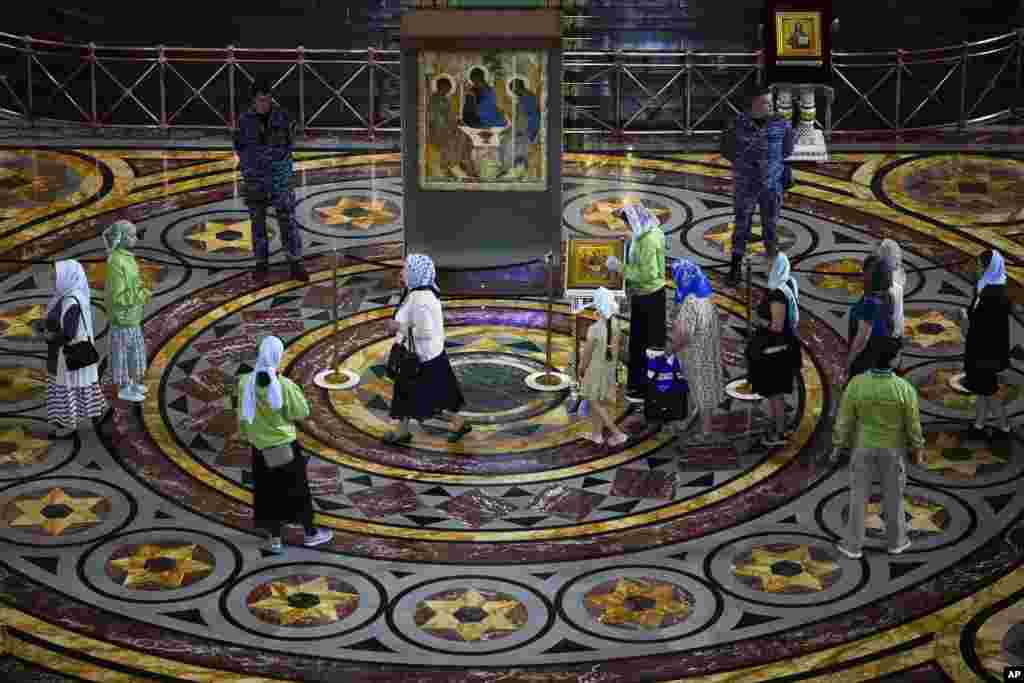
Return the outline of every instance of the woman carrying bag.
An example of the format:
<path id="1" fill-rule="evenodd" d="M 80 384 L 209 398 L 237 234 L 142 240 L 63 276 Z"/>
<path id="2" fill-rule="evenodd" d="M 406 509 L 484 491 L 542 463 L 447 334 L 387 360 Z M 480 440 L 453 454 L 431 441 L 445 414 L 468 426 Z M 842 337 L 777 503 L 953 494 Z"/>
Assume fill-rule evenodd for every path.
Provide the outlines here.
<path id="1" fill-rule="evenodd" d="M 101 417 L 106 410 L 107 403 L 99 384 L 98 367 L 99 357 L 96 351 L 91 303 L 91 291 L 84 269 L 77 260 L 65 260 L 55 263 L 56 291 L 49 303 L 43 330 L 48 349 L 47 360 L 48 377 L 46 399 L 47 419 L 57 427 L 59 436 L 65 436 L 76 429 L 80 420 Z"/>
<path id="2" fill-rule="evenodd" d="M 258 359 L 254 371 L 240 377 L 238 387 L 238 413 L 241 436 L 252 446 L 252 463 L 254 482 L 254 522 L 256 527 L 263 530 L 269 538 L 266 550 L 277 555 L 283 552 L 281 536 L 284 524 L 302 524 L 305 533 L 304 546 L 313 547 L 331 541 L 334 532 L 315 528 L 313 524 L 313 509 L 306 469 L 307 460 L 298 447 L 295 423 L 309 417 L 310 409 L 300 387 L 289 379 L 278 375 L 278 367 L 283 357 L 284 345 L 278 337 L 268 336 L 260 343 Z"/>
<path id="3" fill-rule="evenodd" d="M 456 414 L 466 404 L 460 387 L 444 348 L 445 335 L 443 313 L 436 283 L 436 273 L 433 261 L 424 254 L 412 254 L 407 257 L 402 276 L 405 292 L 390 328 L 396 333 L 395 344 L 404 344 L 420 361 L 413 371 L 396 373 L 390 416 L 399 421 L 398 429 L 385 435 L 382 441 L 392 445 L 408 444 L 413 439 L 408 425 L 411 418 L 421 422 L 433 418 L 444 418 L 451 423 L 449 443 L 457 443 L 472 429 L 465 419 Z"/>

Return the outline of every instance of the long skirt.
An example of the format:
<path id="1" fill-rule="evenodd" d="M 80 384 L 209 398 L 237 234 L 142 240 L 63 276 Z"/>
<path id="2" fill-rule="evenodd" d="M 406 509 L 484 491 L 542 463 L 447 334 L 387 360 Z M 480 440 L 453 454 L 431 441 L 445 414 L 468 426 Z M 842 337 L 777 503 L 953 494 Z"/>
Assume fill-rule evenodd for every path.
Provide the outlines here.
<path id="1" fill-rule="evenodd" d="M 80 387 L 65 386 L 57 383 L 51 375 L 47 380 L 46 403 L 47 418 L 49 422 L 54 423 L 63 428 L 75 429 L 80 421 L 90 418 L 97 418 L 103 415 L 107 407 L 107 402 L 97 381 Z"/>
<path id="2" fill-rule="evenodd" d="M 651 347 L 664 348 L 666 337 L 666 291 L 662 289 L 647 295 L 633 295 L 630 300 L 630 320 L 627 393 L 644 395 L 647 381 L 647 349 Z"/>
<path id="3" fill-rule="evenodd" d="M 444 411 L 457 412 L 465 406 L 465 399 L 446 353 L 442 351 L 438 356 L 422 364 L 420 375 L 411 381 L 400 379 L 396 382 L 390 409 L 390 417 L 397 419 L 415 419 L 420 421 L 436 417 Z"/>
<path id="4" fill-rule="evenodd" d="M 140 326 L 132 327 L 111 327 L 110 354 L 111 371 L 113 383 L 118 386 L 125 386 L 134 380 L 141 381 L 145 373 L 146 365 L 146 353 L 144 337 Z"/>
<path id="5" fill-rule="evenodd" d="M 313 529 L 313 508 L 307 473 L 307 458 L 301 453 L 296 442 L 291 443 L 295 455 L 290 463 L 276 468 L 267 467 L 258 449 L 252 447 L 252 461 L 254 484 L 254 525 L 276 536 L 280 534 L 281 524 L 301 524 L 309 531 Z"/>

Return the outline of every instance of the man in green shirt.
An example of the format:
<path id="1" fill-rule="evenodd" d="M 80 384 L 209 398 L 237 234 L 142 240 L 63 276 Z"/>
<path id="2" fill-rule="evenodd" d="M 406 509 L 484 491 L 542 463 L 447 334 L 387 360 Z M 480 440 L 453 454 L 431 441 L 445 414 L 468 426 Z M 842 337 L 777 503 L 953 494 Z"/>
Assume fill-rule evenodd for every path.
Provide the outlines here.
<path id="1" fill-rule="evenodd" d="M 916 389 L 908 382 L 894 373 L 891 367 L 899 352 L 898 342 L 892 341 L 877 357 L 876 368 L 855 377 L 849 382 L 842 398 L 833 436 L 835 452 L 851 451 L 850 479 L 849 527 L 846 540 L 836 545 L 839 551 L 851 559 L 861 558 L 865 535 L 864 516 L 873 476 L 877 474 L 882 490 L 883 508 L 889 554 L 903 553 L 911 544 L 907 534 L 903 496 L 906 480 L 905 454 L 908 450 L 916 462 L 923 464 L 923 440 Z"/>

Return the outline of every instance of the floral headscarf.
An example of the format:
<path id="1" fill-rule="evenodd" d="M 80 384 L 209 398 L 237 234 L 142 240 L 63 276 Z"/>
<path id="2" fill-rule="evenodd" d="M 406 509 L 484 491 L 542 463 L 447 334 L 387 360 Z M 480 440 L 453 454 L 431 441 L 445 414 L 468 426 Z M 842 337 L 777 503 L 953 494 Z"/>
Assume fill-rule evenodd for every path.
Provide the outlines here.
<path id="1" fill-rule="evenodd" d="M 436 274 L 435 265 L 430 257 L 423 254 L 409 254 L 406 259 L 406 276 L 408 289 L 411 290 L 422 287 L 429 287 L 437 293 Z"/>
<path id="2" fill-rule="evenodd" d="M 129 221 L 125 220 L 119 220 L 108 227 L 103 233 L 103 238 L 109 254 L 118 248 L 123 248 L 127 246 L 126 244 L 129 234 L 137 231 L 135 225 Z"/>
<path id="3" fill-rule="evenodd" d="M 634 264 L 637 257 L 636 252 L 636 242 L 646 233 L 660 225 L 658 221 L 648 209 L 640 204 L 626 206 L 623 210 L 623 212 L 632 230 L 632 235 L 629 247 L 629 262 Z"/>
<path id="4" fill-rule="evenodd" d="M 270 405 L 275 411 L 280 410 L 283 404 L 283 396 L 281 384 L 277 374 L 277 369 L 283 357 L 284 347 L 282 342 L 277 336 L 268 336 L 263 339 L 259 348 L 258 358 L 253 373 L 253 379 L 245 387 L 242 404 L 241 419 L 250 425 L 254 420 L 256 412 L 256 375 L 261 372 L 265 372 L 269 375 L 270 383 L 267 388 L 267 398 Z"/>
<path id="5" fill-rule="evenodd" d="M 774 262 L 768 278 L 768 289 L 779 289 L 786 297 L 791 329 L 795 334 L 799 317 L 798 299 L 799 291 L 797 283 L 791 274 L 791 268 L 789 260 L 785 253 L 779 251 Z"/>
<path id="6" fill-rule="evenodd" d="M 675 299 L 677 303 L 684 301 L 686 297 L 692 295 L 700 299 L 709 297 L 713 292 L 710 283 L 700 267 L 687 259 L 680 259 L 674 264 L 672 272 L 677 289 Z"/>

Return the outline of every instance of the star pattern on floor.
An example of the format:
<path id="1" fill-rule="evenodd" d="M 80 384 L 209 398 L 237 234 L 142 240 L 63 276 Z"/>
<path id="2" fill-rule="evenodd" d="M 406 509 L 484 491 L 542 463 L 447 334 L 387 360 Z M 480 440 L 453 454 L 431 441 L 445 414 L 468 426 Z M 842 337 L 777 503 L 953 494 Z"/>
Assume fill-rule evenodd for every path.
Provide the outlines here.
<path id="1" fill-rule="evenodd" d="M 583 220 L 589 224 L 616 233 L 629 234 L 631 229 L 627 222 L 617 214 L 628 205 L 642 205 L 658 219 L 659 223 L 664 224 L 672 214 L 671 210 L 656 206 L 639 198 L 624 196 L 625 197 L 599 200 L 582 209 Z"/>
<path id="2" fill-rule="evenodd" d="M 929 310 L 920 312 L 906 311 L 904 318 L 904 336 L 914 345 L 925 348 L 930 348 L 945 345 L 958 345 L 962 343 L 961 330 L 960 325 L 944 312 L 936 310 Z"/>
<path id="3" fill-rule="evenodd" d="M 234 221 L 205 221 L 195 226 L 186 232 L 185 237 L 186 241 L 193 242 L 201 245 L 203 250 L 208 253 L 216 253 L 228 250 L 253 253 L 254 249 L 253 229 L 251 219 Z M 268 241 L 273 240 L 276 231 L 267 225 Z"/>
<path id="4" fill-rule="evenodd" d="M 909 531 L 915 531 L 933 533 L 941 533 L 943 529 L 936 521 L 936 516 L 944 511 L 944 506 L 926 501 L 920 503 L 908 496 L 904 496 L 904 513 L 907 518 Z M 866 505 L 865 524 L 866 528 L 879 532 L 884 532 L 886 528 L 886 522 L 882 515 L 882 502 L 871 502 Z"/>
<path id="5" fill-rule="evenodd" d="M 392 210 L 389 202 L 377 199 L 367 199 L 356 197 L 342 197 L 332 206 L 322 206 L 314 209 L 320 217 L 320 223 L 327 225 L 343 225 L 365 230 L 375 226 L 391 223 L 398 218 L 398 213 Z"/>
<path id="6" fill-rule="evenodd" d="M 50 536 L 59 536 L 73 526 L 92 525 L 99 523 L 100 519 L 93 511 L 95 507 L 105 500 L 101 497 L 76 497 L 68 494 L 61 488 L 50 489 L 42 498 L 15 500 L 14 505 L 21 513 L 8 524 L 13 527 L 38 527 Z"/>
<path id="7" fill-rule="evenodd" d="M 659 629 L 669 617 L 681 617 L 689 613 L 690 607 L 687 603 L 676 598 L 676 587 L 667 583 L 648 580 L 635 580 L 623 578 L 618 580 L 612 592 L 601 595 L 586 597 L 587 602 L 601 610 L 598 621 L 609 625 L 636 624 L 646 629 Z"/>
<path id="8" fill-rule="evenodd" d="M 193 559 L 198 547 L 194 544 L 182 545 L 153 545 L 148 544 L 135 547 L 129 556 L 109 561 L 110 566 L 124 574 L 123 585 L 132 588 L 154 586 L 163 589 L 181 588 L 187 577 L 207 574 L 214 569 L 212 565 Z"/>
<path id="9" fill-rule="evenodd" d="M 0 466 L 7 465 L 26 465 L 38 462 L 46 457 L 52 445 L 51 441 L 47 439 L 40 439 L 20 426 L 15 428 L 0 430 Z"/>
<path id="10" fill-rule="evenodd" d="M 863 279 L 861 275 L 863 268 L 863 260 L 855 258 L 843 258 L 836 260 L 829 261 L 816 265 L 810 279 L 815 286 L 822 289 L 841 289 L 853 297 L 860 297 L 863 293 Z"/>
<path id="11" fill-rule="evenodd" d="M 730 222 L 712 228 L 705 232 L 703 238 L 717 247 L 724 254 L 729 256 L 732 252 L 733 237 L 735 230 L 735 222 Z M 763 228 L 759 220 L 753 219 L 751 227 L 751 233 L 746 245 L 746 252 L 753 255 L 764 254 L 766 250 L 764 239 Z M 777 226 L 777 237 L 779 249 L 785 250 L 795 242 L 795 238 L 789 230 L 781 226 Z"/>
<path id="12" fill-rule="evenodd" d="M 0 337 L 16 338 L 21 337 L 33 337 L 37 335 L 32 325 L 37 321 L 42 321 L 46 313 L 45 307 L 39 303 L 25 306 L 18 306 L 6 311 L 0 311 Z"/>
<path id="13" fill-rule="evenodd" d="M 790 550 L 776 551 L 764 547 L 754 548 L 749 561 L 736 565 L 733 572 L 738 576 L 749 577 L 758 580 L 763 590 L 772 593 L 779 593 L 794 589 L 819 592 L 825 589 L 822 579 L 838 571 L 839 567 L 835 562 L 813 560 L 809 546 L 803 545 Z"/>
<path id="14" fill-rule="evenodd" d="M 326 577 L 316 577 L 309 581 L 295 585 L 281 581 L 271 582 L 269 586 L 270 593 L 268 597 L 250 603 L 249 608 L 270 613 L 281 626 L 296 626 L 304 622 L 333 623 L 339 620 L 338 607 L 347 607 L 359 600 L 358 594 L 334 591 L 330 587 Z"/>
<path id="15" fill-rule="evenodd" d="M 962 445 L 960 435 L 944 431 L 926 440 L 924 467 L 929 471 L 945 474 L 951 473 L 961 478 L 974 478 L 981 468 L 988 466 L 1001 466 L 1007 463 L 1006 459 L 995 454 L 987 447 L 969 447 Z"/>
<path id="16" fill-rule="evenodd" d="M 458 634 L 462 640 L 469 642 L 482 640 L 496 632 L 509 632 L 519 630 L 524 624 L 511 620 L 510 612 L 523 606 L 521 602 L 514 599 L 489 599 L 475 589 L 460 591 L 455 599 L 441 600 L 426 600 L 417 606 L 417 611 L 425 607 L 431 613 L 419 627 L 426 631 L 452 631 Z"/>
<path id="17" fill-rule="evenodd" d="M 45 394 L 47 378 L 46 370 L 36 367 L 25 367 L 11 368 L 0 368 L 0 401 L 15 402 L 42 398 Z"/>

